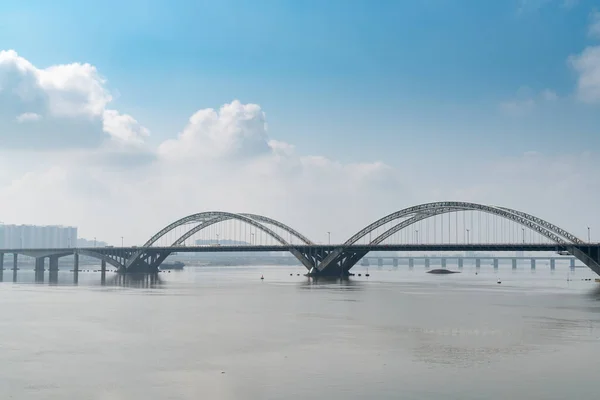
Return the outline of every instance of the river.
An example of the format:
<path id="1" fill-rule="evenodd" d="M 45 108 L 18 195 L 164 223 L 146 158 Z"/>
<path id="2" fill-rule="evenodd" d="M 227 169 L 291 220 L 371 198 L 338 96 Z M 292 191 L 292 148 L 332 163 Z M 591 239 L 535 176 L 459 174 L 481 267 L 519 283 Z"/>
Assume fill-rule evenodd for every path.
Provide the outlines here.
<path id="1" fill-rule="evenodd" d="M 582 279 L 594 278 L 592 271 L 541 267 L 536 270 L 482 267 L 478 274 L 467 266 L 460 275 L 427 275 L 423 267 L 370 268 L 371 277 L 357 276 L 342 282 L 313 282 L 302 276 L 300 267 L 207 267 L 160 273 L 155 281 L 122 280 L 109 273 L 102 285 L 99 273 L 81 272 L 75 286 L 72 272 L 61 270 L 55 278 L 36 282 L 33 271 L 20 270 L 14 283 L 11 271 L 5 270 L 0 288 L 0 399 L 33 399 L 346 399 L 597 399 L 600 395 L 600 385 L 596 369 L 600 358 L 600 284 Z M 352 272 L 365 274 L 364 267 L 357 266 Z"/>

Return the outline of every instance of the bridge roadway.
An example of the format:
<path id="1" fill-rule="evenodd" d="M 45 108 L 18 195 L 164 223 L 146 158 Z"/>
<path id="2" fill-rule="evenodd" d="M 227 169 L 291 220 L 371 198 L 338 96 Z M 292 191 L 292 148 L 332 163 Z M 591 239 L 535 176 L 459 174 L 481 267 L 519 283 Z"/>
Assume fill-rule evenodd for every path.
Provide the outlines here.
<path id="1" fill-rule="evenodd" d="M 273 245 L 240 245 L 172 246 L 128 247 L 107 247 L 63 248 L 31 249 L 0 249 L 0 269 L 4 266 L 4 254 L 13 254 L 13 268 L 16 269 L 18 255 L 28 256 L 36 259 L 36 270 L 44 270 L 45 259 L 49 258 L 49 267 L 50 271 L 58 269 L 58 258 L 74 255 L 74 272 L 78 271 L 79 256 L 83 255 L 97 258 L 101 260 L 102 270 L 106 269 L 106 263 L 111 264 L 124 273 L 123 266 L 129 258 L 142 250 L 150 259 L 157 260 L 150 269 L 128 272 L 154 272 L 165 258 L 174 253 L 256 252 L 289 252 L 295 255 L 300 254 L 313 262 L 317 266 L 333 254 L 347 255 L 340 263 L 338 269 L 333 269 L 329 275 L 340 275 L 349 273 L 350 268 L 354 265 L 369 252 L 387 251 L 410 252 L 437 252 L 478 251 L 499 252 L 518 251 L 541 252 L 567 252 L 571 254 L 579 252 L 576 257 L 585 262 L 585 256 L 597 259 L 600 254 L 600 243 L 586 243 L 581 245 L 563 244 L 496 243 L 498 244 L 355 244 L 351 245 L 331 244 Z M 457 258 L 454 254 L 446 257 L 438 256 L 431 258 L 450 259 Z M 497 259 L 497 257 L 486 256 L 479 259 Z M 600 276 L 600 271 L 588 265 Z M 307 266 L 310 275 L 315 273 Z M 497 267 L 497 260 L 493 263 Z"/>

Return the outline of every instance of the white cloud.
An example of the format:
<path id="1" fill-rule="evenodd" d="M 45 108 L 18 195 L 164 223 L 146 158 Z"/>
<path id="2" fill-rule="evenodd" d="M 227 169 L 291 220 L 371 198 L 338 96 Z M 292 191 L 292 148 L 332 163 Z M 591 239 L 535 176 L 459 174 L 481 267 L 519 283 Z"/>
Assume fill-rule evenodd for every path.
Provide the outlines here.
<path id="1" fill-rule="evenodd" d="M 591 103 L 600 102 L 600 46 L 591 46 L 593 47 L 588 47 L 580 54 L 571 56 L 568 61 L 571 66 L 578 74 L 577 87 L 577 96 L 583 101 Z"/>
<path id="2" fill-rule="evenodd" d="M 142 126 L 132 117 L 126 114 L 121 114 L 115 110 L 104 110 L 103 115 L 103 127 L 104 131 L 110 134 L 113 139 L 126 143 L 139 144 L 143 143 L 145 137 L 149 136 L 149 132 L 148 129 Z"/>
<path id="3" fill-rule="evenodd" d="M 21 123 L 27 122 L 36 121 L 40 120 L 42 118 L 41 115 L 34 113 L 25 113 L 18 115 L 16 118 L 17 121 Z"/>
<path id="4" fill-rule="evenodd" d="M 267 138 L 267 127 L 265 114 L 257 104 L 242 104 L 236 100 L 231 103 L 223 105 L 218 111 L 211 109 L 200 110 L 190 117 L 188 124 L 176 139 L 165 141 L 159 148 L 159 154 L 165 158 L 174 158 L 181 159 L 203 157 L 203 158 L 238 157 L 254 156 L 267 153 L 271 151 Z"/>
<path id="5" fill-rule="evenodd" d="M 540 93 L 536 93 L 531 89 L 525 86 L 520 88 L 519 88 L 514 99 L 501 102 L 499 106 L 501 111 L 507 115 L 516 116 L 521 116 L 529 114 L 538 106 L 544 103 L 551 102 L 558 100 L 558 95 L 553 91 L 549 89 L 543 89 Z"/>
<path id="6" fill-rule="evenodd" d="M 106 86 L 106 80 L 100 76 L 96 68 L 89 64 L 75 63 L 51 66 L 47 68 L 38 68 L 13 50 L 0 51 L 0 141 L 4 147 L 33 147 L 40 148 L 62 146 L 88 147 L 96 145 L 106 138 L 110 138 L 123 142 L 140 143 L 149 132 L 132 117 L 107 108 L 113 98 Z M 18 125 L 24 122 L 35 121 L 39 122 L 33 130 L 29 125 L 26 129 Z"/>
<path id="7" fill-rule="evenodd" d="M 600 39 L 600 11 L 593 11 L 590 16 L 591 20 L 591 21 L 588 32 L 589 36 Z"/>

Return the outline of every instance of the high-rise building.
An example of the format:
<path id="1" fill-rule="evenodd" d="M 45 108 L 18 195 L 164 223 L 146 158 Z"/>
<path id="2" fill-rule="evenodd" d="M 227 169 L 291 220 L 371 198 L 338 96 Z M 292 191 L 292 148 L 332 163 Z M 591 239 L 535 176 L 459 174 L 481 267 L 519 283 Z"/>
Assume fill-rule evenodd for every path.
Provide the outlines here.
<path id="1" fill-rule="evenodd" d="M 19 248 L 64 248 L 73 247 L 77 242 L 77 227 L 51 226 L 15 225 L 0 224 L 0 249 Z"/>

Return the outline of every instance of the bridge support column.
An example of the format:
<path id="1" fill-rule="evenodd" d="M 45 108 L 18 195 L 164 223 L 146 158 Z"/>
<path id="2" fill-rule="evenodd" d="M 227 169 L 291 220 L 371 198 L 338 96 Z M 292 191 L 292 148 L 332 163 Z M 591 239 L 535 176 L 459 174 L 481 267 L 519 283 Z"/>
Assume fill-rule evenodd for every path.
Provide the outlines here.
<path id="1" fill-rule="evenodd" d="M 58 263 L 59 257 L 55 256 L 50 256 L 49 259 L 49 270 L 52 271 L 58 271 Z"/>
<path id="2" fill-rule="evenodd" d="M 363 258 L 361 262 L 362 267 L 363 266 L 367 266 L 367 268 L 370 264 L 368 259 L 367 258 Z"/>
<path id="3" fill-rule="evenodd" d="M 409 258 L 408 262 L 410 270 L 411 269 L 415 268 L 414 267 L 414 258 Z"/>
<path id="4" fill-rule="evenodd" d="M 45 257 L 38 257 L 36 258 L 35 259 L 35 271 L 37 272 L 44 271 L 45 267 Z"/>
<path id="5" fill-rule="evenodd" d="M 382 267 L 383 265 L 383 260 L 382 258 L 378 258 L 378 267 Z"/>
<path id="6" fill-rule="evenodd" d="M 106 283 L 106 262 L 105 260 L 101 260 L 101 285 L 105 285 Z"/>
<path id="7" fill-rule="evenodd" d="M 531 270 L 535 270 L 536 268 L 536 261 L 535 259 L 531 259 Z"/>
<path id="8" fill-rule="evenodd" d="M 476 261 L 476 267 L 478 270 L 481 266 L 481 260 L 482 259 L 478 258 L 474 261 Z"/>
<path id="9" fill-rule="evenodd" d="M 393 261 L 393 267 L 398 267 L 398 258 L 394 258 Z"/>
<path id="10" fill-rule="evenodd" d="M 464 259 L 461 257 L 459 257 L 458 260 L 458 267 L 459 269 L 463 269 L 464 263 Z"/>
<path id="11" fill-rule="evenodd" d="M 570 270 L 573 271 L 574 271 L 575 267 L 575 258 L 571 258 L 570 261 Z"/>
<path id="12" fill-rule="evenodd" d="M 74 263 L 73 267 L 74 277 L 74 282 L 75 284 L 78 283 L 79 262 L 79 253 L 75 252 L 77 253 L 74 253 Z"/>
<path id="13" fill-rule="evenodd" d="M 19 254 L 15 253 L 13 255 L 13 282 L 16 282 L 17 280 L 18 262 L 18 255 Z"/>
<path id="14" fill-rule="evenodd" d="M 497 270 L 499 266 L 499 262 L 498 258 L 494 258 L 493 261 L 493 267 L 496 271 Z"/>
<path id="15" fill-rule="evenodd" d="M 512 260 L 512 269 L 515 270 L 517 269 L 517 260 L 518 259 L 514 258 Z"/>
<path id="16" fill-rule="evenodd" d="M 0 253 L 0 282 L 4 281 L 3 280 L 4 261 L 4 253 Z"/>
<path id="17" fill-rule="evenodd" d="M 442 269 L 446 269 L 447 265 L 447 260 L 446 258 L 442 258 L 441 261 L 441 267 Z"/>
<path id="18" fill-rule="evenodd" d="M 430 260 L 431 259 L 427 258 L 424 260 L 425 264 L 425 268 L 428 269 L 430 268 Z"/>
<path id="19" fill-rule="evenodd" d="M 551 271 L 554 271 L 555 269 L 556 260 L 555 259 L 551 259 L 550 261 L 550 265 Z"/>

